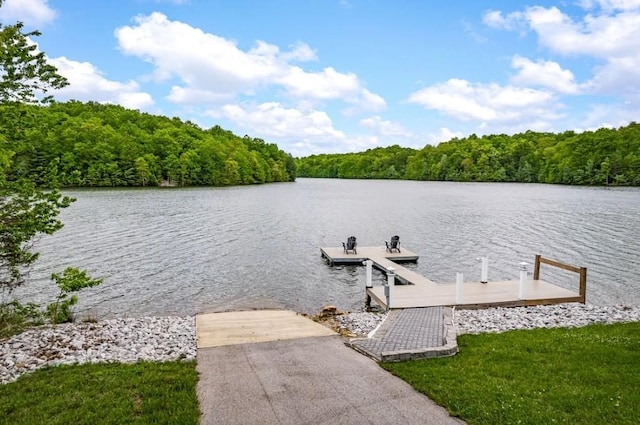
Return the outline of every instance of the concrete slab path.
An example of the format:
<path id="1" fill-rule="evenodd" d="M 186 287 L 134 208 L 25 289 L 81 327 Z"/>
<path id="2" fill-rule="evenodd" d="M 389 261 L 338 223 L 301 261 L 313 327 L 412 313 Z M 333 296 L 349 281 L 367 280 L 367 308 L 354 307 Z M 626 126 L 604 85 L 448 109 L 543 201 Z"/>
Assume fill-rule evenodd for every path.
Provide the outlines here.
<path id="1" fill-rule="evenodd" d="M 202 413 L 201 424 L 290 424 L 295 425 L 314 424 L 460 424 L 465 423 L 449 416 L 445 409 L 411 388 L 408 384 L 385 371 L 374 361 L 345 346 L 341 337 L 335 334 L 328 336 L 311 336 L 262 342 L 246 342 L 198 348 L 197 368 L 200 375 L 198 391 Z M 296 316 L 316 325 L 321 326 L 301 316 Z"/>
<path id="2" fill-rule="evenodd" d="M 336 333 L 326 327 L 292 311 L 282 310 L 251 310 L 243 311 L 203 314 L 196 315 L 196 325 L 197 347 L 201 348 L 239 344 L 244 343 L 252 343 L 317 336 L 328 336 Z"/>

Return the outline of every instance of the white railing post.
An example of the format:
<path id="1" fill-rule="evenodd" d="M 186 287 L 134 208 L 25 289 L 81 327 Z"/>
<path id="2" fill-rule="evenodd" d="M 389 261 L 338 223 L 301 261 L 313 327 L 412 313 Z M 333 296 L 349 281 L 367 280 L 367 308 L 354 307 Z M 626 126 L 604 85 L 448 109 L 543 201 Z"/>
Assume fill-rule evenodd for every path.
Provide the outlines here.
<path id="1" fill-rule="evenodd" d="M 366 297 L 365 305 L 367 309 L 371 309 L 371 303 L 372 299 L 370 294 L 368 290 L 373 288 L 372 277 L 372 270 L 373 260 L 366 260 L 362 262 L 366 267 L 366 281 L 365 285 L 366 285 L 365 291 Z"/>
<path id="2" fill-rule="evenodd" d="M 391 309 L 393 301 L 393 288 L 395 284 L 395 269 L 390 266 L 387 270 L 387 284 L 385 288 L 385 293 L 387 300 L 387 309 Z"/>
<path id="3" fill-rule="evenodd" d="M 366 288 L 371 288 L 373 287 L 372 278 L 372 269 L 373 261 L 371 260 L 365 260 L 364 263 L 366 267 Z"/>
<path id="4" fill-rule="evenodd" d="M 456 304 L 462 304 L 463 292 L 464 282 L 463 277 L 463 273 L 458 272 L 456 275 Z"/>
<path id="5" fill-rule="evenodd" d="M 519 292 L 519 299 L 523 300 L 526 299 L 526 295 L 527 273 L 527 265 L 529 265 L 525 262 L 521 262 L 520 265 L 520 271 Z"/>
<path id="6" fill-rule="evenodd" d="M 481 271 L 481 283 L 485 283 L 485 285 L 488 281 L 488 257 L 486 256 L 482 256 L 484 257 L 481 257 L 482 264 Z"/>

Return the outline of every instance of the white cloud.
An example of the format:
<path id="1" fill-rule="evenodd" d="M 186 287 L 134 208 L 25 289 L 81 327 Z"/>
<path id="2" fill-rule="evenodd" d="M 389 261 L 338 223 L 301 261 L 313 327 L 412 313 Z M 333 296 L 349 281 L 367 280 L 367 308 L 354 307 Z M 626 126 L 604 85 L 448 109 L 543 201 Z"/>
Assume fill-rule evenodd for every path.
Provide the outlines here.
<path id="1" fill-rule="evenodd" d="M 627 10 L 637 9 L 640 8 L 640 0 L 583 0 L 577 3 L 582 7 L 586 9 L 597 9 L 599 8 L 606 11 Z"/>
<path id="2" fill-rule="evenodd" d="M 551 53 L 573 58 L 579 56 L 590 58 L 601 63 L 593 68 L 592 78 L 580 85 L 583 92 L 622 96 L 627 99 L 636 99 L 638 94 L 629 88 L 640 87 L 640 0 L 584 0 L 580 4 L 585 10 L 584 15 L 569 16 L 557 7 L 548 8 L 537 6 L 528 8 L 521 12 L 515 12 L 504 16 L 502 12 L 494 11 L 485 14 L 484 23 L 497 28 L 514 29 L 514 22 L 524 25 L 537 35 L 540 45 L 548 49 Z M 553 87 L 548 84 L 550 75 L 554 72 L 563 86 L 570 89 L 565 93 L 572 93 L 573 88 L 568 70 L 552 69 L 554 62 L 544 62 L 545 66 L 538 69 L 546 74 L 547 87 Z M 520 68 L 519 78 L 528 79 L 523 73 L 527 68 Z M 561 92 L 563 87 L 554 87 Z"/>
<path id="3" fill-rule="evenodd" d="M 47 0 L 4 0 L 0 9 L 0 21 L 11 23 L 16 21 L 20 21 L 30 26 L 38 26 L 50 23 L 55 20 L 57 13 L 54 9 L 49 6 Z"/>
<path id="4" fill-rule="evenodd" d="M 357 76 L 354 74 L 343 74 L 330 67 L 325 69 L 321 72 L 307 72 L 298 67 L 290 67 L 279 79 L 279 83 L 286 87 L 290 94 L 296 97 L 304 98 L 323 99 L 334 99 L 344 94 L 348 96 L 355 95 L 360 89 Z"/>
<path id="5" fill-rule="evenodd" d="M 234 42 L 202 31 L 180 22 L 172 22 L 159 12 L 149 16 L 136 18 L 137 27 L 123 27 L 116 30 L 120 48 L 126 54 L 137 56 L 154 65 L 154 76 L 159 82 L 177 78 L 184 86 L 201 92 L 204 100 L 210 98 L 212 94 L 217 95 L 248 91 L 257 85 L 264 83 L 278 74 L 277 47 L 260 42 L 250 52 L 246 53 L 238 49 Z M 192 97 L 187 100 L 192 103 L 200 100 Z"/>
<path id="6" fill-rule="evenodd" d="M 215 118 L 226 118 L 241 127 L 249 130 L 253 133 L 282 140 L 291 140 L 296 139 L 307 140 L 312 139 L 316 140 L 327 139 L 344 139 L 344 133 L 335 129 L 331 118 L 323 111 L 288 108 L 277 102 L 269 102 L 260 104 L 228 104 L 216 110 L 212 110 L 208 113 Z"/>
<path id="7" fill-rule="evenodd" d="M 434 135 L 436 143 L 442 142 L 444 141 L 448 141 L 454 138 L 461 138 L 464 136 L 462 132 L 456 132 L 452 131 L 448 128 L 442 126 L 437 134 L 438 135 Z"/>
<path id="8" fill-rule="evenodd" d="M 463 19 L 460 23 L 462 27 L 464 32 L 467 34 L 474 40 L 478 43 L 484 43 L 488 40 L 476 30 L 473 24 L 468 21 Z"/>
<path id="9" fill-rule="evenodd" d="M 598 103 L 590 105 L 585 117 L 577 125 L 576 131 L 594 130 L 603 127 L 613 128 L 627 125 L 628 123 L 633 121 L 638 122 L 638 116 L 640 116 L 640 102 L 633 103 L 625 102 L 622 104 L 618 103 L 610 104 L 600 104 Z"/>
<path id="10" fill-rule="evenodd" d="M 637 56 L 638 48 L 640 48 L 640 10 L 635 10 L 612 14 L 585 15 L 581 21 L 575 21 L 555 7 L 549 8 L 533 7 L 526 10 L 526 19 L 531 29 L 538 34 L 540 43 L 554 52 L 567 55 L 583 55 L 607 59 L 613 56 Z"/>
<path id="11" fill-rule="evenodd" d="M 231 93 L 219 93 L 212 91 L 203 91 L 193 87 L 172 86 L 167 99 L 174 103 L 185 105 L 206 103 L 204 104 L 217 104 L 232 100 L 235 96 Z"/>
<path id="12" fill-rule="evenodd" d="M 380 96 L 367 90 L 368 89 L 363 89 L 357 98 L 357 102 L 363 110 L 374 111 L 378 111 L 382 110 L 386 107 L 386 103 L 384 99 Z"/>
<path id="13" fill-rule="evenodd" d="M 299 42 L 292 46 L 290 46 L 291 50 L 282 54 L 283 59 L 290 61 L 314 61 L 318 60 L 316 52 L 310 48 L 307 44 Z"/>
<path id="14" fill-rule="evenodd" d="M 521 27 L 522 23 L 522 14 L 518 12 L 513 13 L 505 15 L 500 11 L 493 10 L 486 12 L 483 16 L 483 23 L 491 28 L 511 30 Z"/>
<path id="15" fill-rule="evenodd" d="M 446 82 L 424 88 L 410 95 L 408 102 L 420 104 L 428 109 L 437 110 L 447 115 L 463 121 L 478 121 L 486 123 L 508 123 L 519 122 L 540 117 L 550 121 L 559 117 L 555 112 L 560 106 L 551 92 L 543 90 L 510 86 L 502 86 L 494 83 L 488 84 L 473 84 L 465 80 L 457 79 L 451 79 Z"/>
<path id="16" fill-rule="evenodd" d="M 522 87 L 539 86 L 548 88 L 560 93 L 569 94 L 574 94 L 578 93 L 579 88 L 575 81 L 573 73 L 569 70 L 563 69 L 557 62 L 540 60 L 535 62 L 521 56 L 517 55 L 512 58 L 511 66 L 518 71 L 516 75 L 512 77 L 511 82 L 516 85 Z"/>
<path id="17" fill-rule="evenodd" d="M 386 120 L 384 120 L 379 116 L 375 116 L 366 118 L 359 121 L 359 124 L 375 131 L 379 135 L 387 137 L 393 137 L 410 138 L 414 136 L 399 123 Z"/>
<path id="18" fill-rule="evenodd" d="M 560 7 L 531 7 L 507 14 L 495 11 L 485 14 L 484 23 L 489 26 L 509 30 L 529 30 L 537 36 L 539 45 L 552 55 L 566 57 L 568 63 L 575 58 L 585 58 L 594 64 L 590 76 L 579 84 L 570 70 L 562 68 L 557 61 L 541 60 L 536 62 L 517 56 L 512 59 L 512 66 L 518 73 L 510 79 L 512 84 L 547 88 L 561 94 L 581 95 L 581 106 L 575 107 L 582 111 L 580 117 L 573 117 L 571 122 L 564 123 L 576 128 L 597 128 L 605 126 L 621 126 L 638 119 L 640 112 L 640 0 L 582 0 L 577 3 L 583 10 L 562 11 Z M 548 131 L 549 119 L 541 119 L 531 122 L 530 129 Z"/>
<path id="19" fill-rule="evenodd" d="M 147 93 L 141 91 L 138 83 L 131 81 L 124 83 L 105 78 L 95 66 L 87 62 L 78 62 L 62 57 L 48 59 L 58 70 L 59 74 L 67 78 L 70 84 L 66 87 L 56 91 L 55 96 L 59 98 L 110 103 L 116 103 L 128 108 L 137 109 L 145 109 L 154 104 L 152 97 Z"/>
<path id="20" fill-rule="evenodd" d="M 176 80 L 168 99 L 178 103 L 197 103 L 210 104 L 241 95 L 254 95 L 262 89 L 274 88 L 284 90 L 285 95 L 298 101 L 342 101 L 366 110 L 378 110 L 385 106 L 384 99 L 366 90 L 354 73 L 342 73 L 331 67 L 312 72 L 290 63 L 318 60 L 315 51 L 302 42 L 290 47 L 290 51 L 281 51 L 278 46 L 259 40 L 253 47 L 246 51 L 241 50 L 234 41 L 208 33 L 184 23 L 170 20 L 163 14 L 155 13 L 148 16 L 140 16 L 135 19 L 135 25 L 122 27 L 114 31 L 121 50 L 126 54 L 140 57 L 154 66 L 153 77 L 159 81 Z"/>

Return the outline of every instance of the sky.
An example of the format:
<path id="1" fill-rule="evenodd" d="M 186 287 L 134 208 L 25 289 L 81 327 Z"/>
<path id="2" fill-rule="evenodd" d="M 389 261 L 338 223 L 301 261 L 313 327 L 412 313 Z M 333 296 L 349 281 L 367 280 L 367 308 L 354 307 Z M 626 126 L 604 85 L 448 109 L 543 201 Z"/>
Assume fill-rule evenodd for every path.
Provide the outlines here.
<path id="1" fill-rule="evenodd" d="M 260 138 L 298 157 L 322 153 L 356 152 L 392 145 L 419 148 L 474 134 L 513 134 L 529 130 L 549 132 L 580 131 L 623 126 L 640 118 L 640 0 L 507 0 L 430 2 L 415 0 L 4 0 L 0 11 L 0 23 L 24 22 L 26 30 L 38 29 L 43 35 L 32 39 L 71 85 L 54 93 L 56 100 L 97 101 L 190 121 L 205 129 L 217 125 L 238 135 Z"/>

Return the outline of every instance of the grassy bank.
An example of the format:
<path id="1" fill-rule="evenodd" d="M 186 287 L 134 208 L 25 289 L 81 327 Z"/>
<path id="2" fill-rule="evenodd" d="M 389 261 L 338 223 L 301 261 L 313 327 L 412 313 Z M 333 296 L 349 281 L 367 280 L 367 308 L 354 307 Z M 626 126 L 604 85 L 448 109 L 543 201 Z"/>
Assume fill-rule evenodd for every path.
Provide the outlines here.
<path id="1" fill-rule="evenodd" d="M 556 423 L 577 424 L 640 424 L 640 323 L 610 325 L 599 325 L 570 329 L 541 329 L 529 331 L 515 331 L 498 334 L 464 335 L 458 338 L 460 353 L 456 357 L 397 363 L 385 363 L 383 367 L 403 379 L 457 416 L 471 424 L 552 424 Z"/>
<path id="2" fill-rule="evenodd" d="M 0 424 L 65 424 L 197 424 L 200 414 L 196 392 L 197 376 L 194 362 L 176 362 L 156 363 L 142 362 L 135 364 L 89 364 L 74 366 L 63 366 L 45 369 L 23 376 L 16 382 L 0 386 Z"/>

